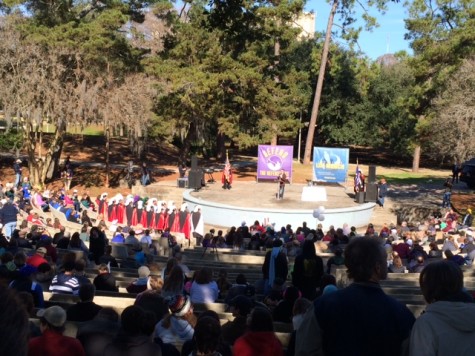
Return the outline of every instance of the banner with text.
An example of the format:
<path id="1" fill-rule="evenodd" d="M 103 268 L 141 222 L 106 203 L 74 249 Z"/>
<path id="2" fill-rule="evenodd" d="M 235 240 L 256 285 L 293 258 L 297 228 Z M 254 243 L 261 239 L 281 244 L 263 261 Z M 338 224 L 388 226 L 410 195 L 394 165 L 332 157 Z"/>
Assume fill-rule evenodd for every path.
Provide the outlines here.
<path id="1" fill-rule="evenodd" d="M 275 180 L 283 168 L 288 179 L 291 183 L 292 174 L 293 154 L 293 146 L 262 145 L 258 145 L 258 152 L 257 175 L 257 180 Z"/>
<path id="2" fill-rule="evenodd" d="M 349 149 L 347 148 L 314 147 L 313 158 L 313 180 L 334 183 L 344 183 L 346 180 L 349 162 Z"/>

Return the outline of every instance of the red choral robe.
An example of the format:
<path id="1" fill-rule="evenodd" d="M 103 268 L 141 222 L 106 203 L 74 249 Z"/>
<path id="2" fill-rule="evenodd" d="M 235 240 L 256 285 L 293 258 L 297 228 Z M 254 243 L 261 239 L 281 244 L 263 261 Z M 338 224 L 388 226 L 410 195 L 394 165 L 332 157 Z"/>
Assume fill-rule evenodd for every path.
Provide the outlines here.
<path id="1" fill-rule="evenodd" d="M 98 213 L 102 216 L 104 220 L 107 220 L 108 212 L 108 204 L 106 199 L 102 199 L 97 201 L 98 209 Z"/>
<path id="2" fill-rule="evenodd" d="M 147 214 L 148 212 L 144 209 L 143 209 L 140 222 L 144 228 L 147 228 L 148 226 L 148 218 Z"/>
<path id="3" fill-rule="evenodd" d="M 180 232 L 180 225 L 179 212 L 175 212 L 173 222 L 171 227 L 170 225 L 170 231 L 173 232 Z"/>
<path id="4" fill-rule="evenodd" d="M 156 226 L 157 230 L 165 231 L 165 230 L 168 226 L 167 222 L 168 218 L 166 211 L 162 211 L 159 215 L 159 218 Z"/>
<path id="5" fill-rule="evenodd" d="M 117 219 L 117 215 L 116 208 L 117 210 L 117 206 L 114 202 L 114 204 L 108 208 L 108 214 L 109 212 L 108 219 L 111 222 Z"/>
<path id="6" fill-rule="evenodd" d="M 185 216 L 184 217 L 185 220 L 184 221 L 182 225 L 182 231 L 180 232 L 184 233 L 186 239 L 190 239 L 191 233 L 191 214 L 187 211 Z M 182 215 L 180 215 L 181 220 L 182 219 Z M 180 222 L 181 224 L 181 221 Z"/>
<path id="7" fill-rule="evenodd" d="M 125 219 L 125 206 L 121 203 L 119 203 L 116 208 L 116 219 L 117 219 L 119 224 L 123 224 Z"/>
<path id="8" fill-rule="evenodd" d="M 135 208 L 132 215 L 132 219 L 130 225 L 131 226 L 135 226 L 140 223 L 141 223 L 142 219 L 142 217 L 144 210 L 142 209 Z"/>
<path id="9" fill-rule="evenodd" d="M 149 211 L 147 213 L 147 219 L 148 225 L 143 225 L 147 228 L 150 229 L 154 229 L 155 227 L 155 214 L 153 208 Z"/>

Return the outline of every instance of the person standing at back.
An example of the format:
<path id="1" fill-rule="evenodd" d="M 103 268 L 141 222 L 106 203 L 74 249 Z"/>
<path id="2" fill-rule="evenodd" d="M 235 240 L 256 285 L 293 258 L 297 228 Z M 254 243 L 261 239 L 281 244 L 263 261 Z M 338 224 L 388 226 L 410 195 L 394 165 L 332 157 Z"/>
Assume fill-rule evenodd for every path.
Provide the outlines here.
<path id="1" fill-rule="evenodd" d="M 301 291 L 303 297 L 312 300 L 316 297 L 316 290 L 324 273 L 323 259 L 315 254 L 316 252 L 314 242 L 310 240 L 305 240 L 302 247 L 302 253 L 295 258 L 294 267 L 292 274 L 292 284 Z"/>
<path id="2" fill-rule="evenodd" d="M 296 341 L 296 355 L 360 355 L 371 356 L 400 355 L 402 350 L 406 348 L 408 339 L 415 320 L 413 315 L 407 307 L 393 298 L 385 294 L 378 282 L 387 278 L 387 262 L 385 250 L 380 242 L 376 239 L 368 237 L 354 238 L 345 249 L 345 264 L 348 270 L 348 277 L 353 280 L 352 284 L 345 288 L 323 296 L 317 299 L 305 315 L 301 325 L 297 330 Z"/>
<path id="3" fill-rule="evenodd" d="M 22 174 L 22 169 L 21 165 L 22 161 L 20 159 L 16 159 L 13 165 L 13 169 L 15 174 L 15 180 L 14 187 L 17 188 L 20 186 Z"/>
<path id="4" fill-rule="evenodd" d="M 384 207 L 385 197 L 387 196 L 388 190 L 388 186 L 386 180 L 383 178 L 382 178 L 378 186 L 378 201 L 377 199 L 378 204 L 382 207 Z"/>
<path id="5" fill-rule="evenodd" d="M 285 254 L 282 250 L 283 242 L 279 239 L 274 239 L 272 246 L 272 250 L 267 252 L 266 254 L 264 263 L 262 267 L 263 276 L 265 283 L 265 293 L 267 294 L 272 288 L 275 279 L 279 278 L 285 282 L 287 278 L 288 272 L 288 263 L 287 258 Z"/>
<path id="6" fill-rule="evenodd" d="M 17 216 L 19 212 L 17 207 L 8 200 L 3 198 L 1 202 L 3 207 L 0 210 L 0 223 L 3 224 L 4 230 L 4 234 L 8 241 L 11 239 L 13 232 L 16 228 L 17 224 Z"/>

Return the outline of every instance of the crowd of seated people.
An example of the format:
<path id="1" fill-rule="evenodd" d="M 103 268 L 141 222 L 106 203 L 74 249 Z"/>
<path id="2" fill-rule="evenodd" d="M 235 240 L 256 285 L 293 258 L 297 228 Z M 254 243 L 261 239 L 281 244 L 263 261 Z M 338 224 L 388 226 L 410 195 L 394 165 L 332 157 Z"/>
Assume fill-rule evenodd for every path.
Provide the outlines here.
<path id="1" fill-rule="evenodd" d="M 274 333 L 275 321 L 293 325 L 294 332 L 287 353 L 298 354 L 313 346 L 299 343 L 299 330 L 306 340 L 314 340 L 323 351 L 341 353 L 340 347 L 351 347 L 364 353 L 372 346 L 383 354 L 397 354 L 406 340 L 410 340 L 410 353 L 416 356 L 431 338 L 438 338 L 428 331 L 429 317 L 414 320 L 403 307 L 379 292 L 372 305 L 399 311 L 402 317 L 393 321 L 399 325 L 397 332 L 386 325 L 381 329 L 388 351 L 379 348 L 380 344 L 362 336 L 359 341 L 352 340 L 346 345 L 338 345 L 339 331 L 332 329 L 335 319 L 354 331 L 361 323 L 373 329 L 380 325 L 377 316 L 369 320 L 352 319 L 337 309 L 355 297 L 354 303 L 372 291 L 367 284 L 373 283 L 376 287 L 386 271 L 397 273 L 409 271 L 430 277 L 443 275 L 447 269 L 458 278 L 460 267 L 452 267 L 473 262 L 475 248 L 470 227 L 459 224 L 454 212 L 449 210 L 439 218 L 431 217 L 420 223 L 395 225 L 387 224 L 378 232 L 372 224 L 358 237 L 355 228 L 348 226 L 310 229 L 305 222 L 294 231 L 289 224 L 277 230 L 274 225 L 256 222 L 249 228 L 244 221 L 238 228 L 231 227 L 228 232 L 209 233 L 202 243 L 237 249 L 266 250 L 262 271 L 261 285 L 251 285 L 244 274 L 237 275 L 235 284 L 227 282 L 225 273 L 216 281 L 210 268 L 197 269 L 193 276 L 183 263 L 172 257 L 166 265 L 158 267 L 145 259 L 134 259 L 138 278 L 126 289 L 136 296 L 136 306 L 125 308 L 120 318 L 110 315 L 111 330 L 103 330 L 101 350 L 91 350 L 91 338 L 98 336 L 94 333 L 78 334 L 79 344 L 62 335 L 66 321 L 88 316 L 86 322 L 96 326 L 110 317 L 93 303 L 94 291 L 118 292 L 118 286 L 111 268 L 115 264 L 111 246 L 106 235 L 108 229 L 105 223 L 85 221 L 78 232 L 71 233 L 58 221 L 48 221 L 36 211 L 32 212 L 14 232 L 10 241 L 0 236 L 1 261 L 0 277 L 10 289 L 31 295 L 35 307 L 44 308 L 43 291 L 80 296 L 80 300 L 70 312 L 47 308 L 39 314 L 42 336 L 30 339 L 31 354 L 44 352 L 45 335 L 70 345 L 71 353 L 109 355 L 124 349 L 165 354 L 179 354 L 180 349 L 192 354 L 283 354 L 284 350 Z M 429 291 L 436 285 L 421 278 L 421 288 L 428 303 L 442 309 L 459 305 L 470 316 L 474 309 L 467 306 L 471 296 L 463 290 L 463 282 L 455 285 L 448 280 L 440 281 L 448 290 Z M 156 229 L 140 235 L 127 224 L 117 229 L 111 243 L 130 245 L 137 248 L 128 251 L 134 256 L 142 243 L 149 245 Z M 220 326 L 219 317 L 208 313 L 197 318 L 192 304 L 214 303 L 218 301 L 227 303 L 234 319 Z M 338 290 L 329 273 L 340 266 L 347 268 L 361 285 Z M 50 209 L 71 206 L 71 213 L 78 212 L 75 197 L 51 193 L 40 196 Z M 360 240 L 366 244 L 367 251 L 373 251 L 373 260 L 361 262 Z M 86 265 L 97 266 L 97 276 L 90 278 L 85 273 Z M 325 267 L 319 252 L 333 252 Z M 443 268 L 432 270 L 439 262 L 427 263 L 430 259 L 441 261 Z M 59 232 L 52 236 L 47 227 L 58 227 Z M 450 332 L 457 336 L 458 327 L 455 321 Z M 58 249 L 71 251 L 58 258 Z M 470 330 L 474 318 L 464 321 Z M 353 270 L 362 263 L 367 271 Z M 293 270 L 289 269 L 289 258 L 294 258 Z M 77 252 L 86 257 L 78 262 Z M 358 306 L 363 313 L 365 305 L 361 302 Z M 33 189 L 32 198 L 40 194 Z M 21 249 L 29 249 L 28 256 Z M 440 353 L 447 345 L 440 345 Z M 329 339 L 320 340 L 322 334 Z"/>

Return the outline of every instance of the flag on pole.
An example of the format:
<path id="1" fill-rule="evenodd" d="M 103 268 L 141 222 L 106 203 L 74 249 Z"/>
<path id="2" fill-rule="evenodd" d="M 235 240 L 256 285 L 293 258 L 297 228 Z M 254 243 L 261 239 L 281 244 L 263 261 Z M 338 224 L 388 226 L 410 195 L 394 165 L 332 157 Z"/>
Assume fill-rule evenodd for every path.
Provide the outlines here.
<path id="1" fill-rule="evenodd" d="M 228 155 L 228 151 L 226 149 L 226 159 L 224 168 L 222 174 L 222 184 L 224 185 L 228 185 L 232 184 L 232 178 L 233 180 L 232 174 L 232 170 Z"/>
<path id="2" fill-rule="evenodd" d="M 359 167 L 358 159 L 357 158 L 356 172 L 354 182 L 354 192 L 356 193 L 360 191 L 363 185 L 361 174 Z"/>

